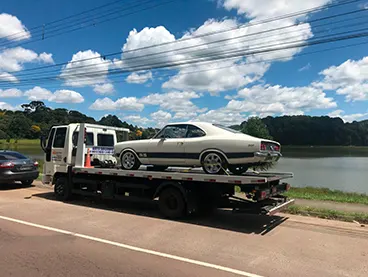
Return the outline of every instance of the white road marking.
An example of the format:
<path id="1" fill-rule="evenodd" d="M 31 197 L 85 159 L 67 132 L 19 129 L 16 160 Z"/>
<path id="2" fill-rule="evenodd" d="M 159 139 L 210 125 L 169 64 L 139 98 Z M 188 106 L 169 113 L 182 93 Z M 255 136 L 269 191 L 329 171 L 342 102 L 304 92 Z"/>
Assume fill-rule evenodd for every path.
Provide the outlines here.
<path id="1" fill-rule="evenodd" d="M 33 223 L 25 221 L 4 216 L 0 216 L 0 220 L 1 219 L 13 222 L 46 230 L 64 234 L 73 236 L 114 246 L 148 254 L 175 260 L 205 267 L 220 270 L 226 272 L 232 273 L 237 275 L 249 277 L 264 277 L 259 275 L 250 273 L 243 271 L 222 266 L 205 262 L 195 260 L 178 256 L 160 252 L 142 248 L 129 245 L 108 240 L 90 236 L 69 231 L 60 229 L 38 224 Z"/>

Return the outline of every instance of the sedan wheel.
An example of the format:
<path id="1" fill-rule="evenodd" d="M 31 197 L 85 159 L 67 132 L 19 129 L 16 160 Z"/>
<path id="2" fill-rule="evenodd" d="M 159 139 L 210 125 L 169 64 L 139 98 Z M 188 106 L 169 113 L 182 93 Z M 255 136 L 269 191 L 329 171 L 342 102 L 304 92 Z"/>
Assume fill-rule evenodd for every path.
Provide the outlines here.
<path id="1" fill-rule="evenodd" d="M 219 154 L 212 152 L 207 154 L 206 154 L 204 158 L 203 157 L 202 167 L 204 171 L 208 174 L 221 174 L 225 171 L 226 167 L 225 161 L 223 157 Z"/>
<path id="2" fill-rule="evenodd" d="M 134 153 L 130 151 L 127 151 L 122 155 L 121 160 L 121 164 L 123 169 L 128 170 L 135 170 L 139 168 L 140 167 L 140 163 Z"/>

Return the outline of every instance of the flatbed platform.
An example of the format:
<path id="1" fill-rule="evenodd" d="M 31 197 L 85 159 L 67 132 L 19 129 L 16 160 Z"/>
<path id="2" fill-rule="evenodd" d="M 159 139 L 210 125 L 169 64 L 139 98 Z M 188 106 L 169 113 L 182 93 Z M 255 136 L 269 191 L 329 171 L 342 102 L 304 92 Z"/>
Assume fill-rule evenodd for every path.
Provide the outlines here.
<path id="1" fill-rule="evenodd" d="M 289 173 L 281 172 L 283 173 L 271 172 L 248 172 L 241 175 L 226 174 L 222 175 L 212 175 L 204 173 L 200 168 L 170 168 L 164 171 L 157 171 L 149 170 L 149 167 L 142 167 L 138 170 L 125 170 L 117 168 L 98 168 L 100 167 L 92 168 L 74 166 L 72 170 L 76 174 L 91 174 L 115 176 L 131 177 L 153 179 L 163 179 L 181 181 L 190 181 L 207 182 L 220 183 L 243 184 L 261 184 L 291 178 L 293 177 L 293 173 Z"/>

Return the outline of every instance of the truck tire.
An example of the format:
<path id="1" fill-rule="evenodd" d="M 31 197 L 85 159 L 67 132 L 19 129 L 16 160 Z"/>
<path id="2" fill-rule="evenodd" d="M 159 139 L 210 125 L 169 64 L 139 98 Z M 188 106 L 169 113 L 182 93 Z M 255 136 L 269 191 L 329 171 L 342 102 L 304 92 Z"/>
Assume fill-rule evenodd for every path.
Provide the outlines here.
<path id="1" fill-rule="evenodd" d="M 169 187 L 162 190 L 159 195 L 159 209 L 162 214 L 167 218 L 172 219 L 176 219 L 180 218 L 184 216 L 186 211 L 186 203 L 184 198 L 181 192 L 177 188 L 171 187 Z"/>
<path id="2" fill-rule="evenodd" d="M 69 186 L 68 181 L 66 177 L 58 177 L 55 182 L 54 189 L 54 193 L 56 197 L 57 200 L 64 201 L 70 200 L 72 197 L 71 187 Z"/>

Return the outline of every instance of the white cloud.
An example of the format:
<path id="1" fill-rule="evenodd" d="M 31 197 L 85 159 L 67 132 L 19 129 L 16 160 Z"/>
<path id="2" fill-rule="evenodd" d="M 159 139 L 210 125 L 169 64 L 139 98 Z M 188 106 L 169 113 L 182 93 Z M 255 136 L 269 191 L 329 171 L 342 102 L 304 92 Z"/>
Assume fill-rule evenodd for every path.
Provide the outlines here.
<path id="1" fill-rule="evenodd" d="M 200 114 L 200 115 L 193 120 L 197 121 L 201 121 L 208 122 L 225 125 L 226 126 L 237 124 L 239 124 L 247 119 L 247 117 L 243 115 L 239 112 L 233 111 L 232 110 L 225 107 L 226 108 L 222 108 L 215 110 L 211 110 L 205 113 Z"/>
<path id="2" fill-rule="evenodd" d="M 51 99 L 53 95 L 52 92 L 44 88 L 38 87 L 40 86 L 35 86 L 35 87 L 29 90 L 25 91 L 24 95 L 28 97 L 28 100 L 34 101 L 47 100 Z"/>
<path id="3" fill-rule="evenodd" d="M 152 120 L 147 118 L 148 117 L 143 117 L 139 115 L 127 115 L 129 116 L 125 116 L 121 117 L 121 120 L 127 121 L 129 123 L 133 123 L 141 127 L 145 127 L 149 124 L 152 123 Z"/>
<path id="4" fill-rule="evenodd" d="M 71 60 L 61 71 L 60 77 L 64 79 L 66 84 L 72 86 L 79 87 L 83 86 L 100 84 L 106 82 L 108 70 L 110 65 L 111 65 L 111 61 L 103 59 L 99 53 L 91 50 L 85 51 L 80 51 L 72 56 Z"/>
<path id="5" fill-rule="evenodd" d="M 126 79 L 127 82 L 129 83 L 142 84 L 148 81 L 148 80 L 152 80 L 152 72 L 150 71 L 146 72 L 139 73 L 141 72 L 135 73 L 135 72 L 129 75 Z"/>
<path id="6" fill-rule="evenodd" d="M 102 99 L 97 99 L 89 108 L 93 110 L 115 110 L 136 111 L 142 111 L 144 107 L 144 104 L 140 103 L 136 97 L 124 97 L 114 101 L 107 97 L 106 97 Z"/>
<path id="7" fill-rule="evenodd" d="M 52 54 L 43 53 L 40 55 L 33 51 L 22 47 L 16 47 L 14 48 L 10 48 L 3 50 L 0 54 L 0 70 L 9 71 L 18 71 L 23 69 L 23 64 L 26 63 L 35 62 L 40 61 L 46 63 L 53 63 Z"/>
<path id="8" fill-rule="evenodd" d="M 311 68 L 311 64 L 309 63 L 306 64 L 306 65 L 298 69 L 299 72 L 305 71 L 310 69 Z"/>
<path id="9" fill-rule="evenodd" d="M 14 83 L 18 82 L 18 79 L 13 75 L 9 73 L 5 72 L 0 72 L 0 81 L 3 81 L 16 82 Z"/>
<path id="10" fill-rule="evenodd" d="M 326 94 L 320 89 L 309 87 L 284 87 L 277 85 L 273 86 L 269 85 L 257 85 L 250 88 L 245 88 L 238 92 L 238 98 L 245 98 L 241 101 L 237 100 L 232 100 L 228 103 L 227 107 L 235 111 L 242 112 L 268 113 L 271 114 L 300 114 L 303 110 L 322 109 L 332 108 L 337 106 L 333 98 L 326 97 Z"/>
<path id="11" fill-rule="evenodd" d="M 0 15 L 0 38 L 2 38 L 6 37 L 6 39 L 11 40 L 22 40 L 27 39 L 31 37 L 31 34 L 17 17 L 9 14 L 3 13 L 1 14 Z"/>
<path id="12" fill-rule="evenodd" d="M 172 119 L 172 115 L 170 113 L 160 110 L 150 114 L 151 117 L 157 127 L 162 127 L 168 123 Z"/>
<path id="13" fill-rule="evenodd" d="M 39 55 L 38 59 L 43 62 L 46 63 L 48 63 L 53 64 L 54 62 L 53 57 L 52 59 L 52 54 L 50 53 L 46 53 L 44 52 L 40 54 Z"/>
<path id="14" fill-rule="evenodd" d="M 83 97 L 80 93 L 70 90 L 56 90 L 53 95 L 49 100 L 49 101 L 59 103 L 80 103 L 84 102 L 84 98 Z"/>
<path id="15" fill-rule="evenodd" d="M 29 90 L 25 91 L 24 95 L 28 97 L 28 100 L 35 101 L 40 101 L 45 100 L 50 102 L 61 103 L 80 103 L 84 102 L 84 98 L 83 97 L 80 93 L 70 90 L 56 90 L 53 94 L 51 91 L 41 87 L 37 86 Z"/>
<path id="16" fill-rule="evenodd" d="M 12 98 L 19 97 L 23 96 L 23 93 L 18 89 L 8 89 L 4 90 L 0 89 L 0 98 Z"/>
<path id="17" fill-rule="evenodd" d="M 271 18 L 310 9 L 327 4 L 332 0 L 308 0 L 310 1 L 298 0 L 289 1 L 281 0 L 265 0 L 261 1 L 255 0 L 224 0 L 220 2 L 222 2 L 224 7 L 228 10 L 235 9 L 237 10 L 238 14 L 242 14 L 249 18 L 255 18 L 259 20 L 267 18 Z M 304 14 L 295 17 L 295 19 L 301 18 L 305 16 Z"/>
<path id="18" fill-rule="evenodd" d="M 15 110 L 16 108 L 5 102 L 1 102 L 0 100 L 0 110 Z"/>
<path id="19" fill-rule="evenodd" d="M 318 82 L 314 82 L 312 85 L 316 87 L 320 87 L 326 90 L 336 90 L 336 94 L 345 95 L 346 101 L 359 101 L 368 100 L 368 55 L 360 60 L 348 60 L 338 66 L 332 66 L 318 73 L 323 76 L 322 80 Z"/>
<path id="20" fill-rule="evenodd" d="M 108 95 L 113 93 L 114 92 L 114 88 L 113 84 L 109 83 L 105 83 L 103 84 L 99 84 L 95 85 L 93 91 L 101 95 Z"/>
<path id="21" fill-rule="evenodd" d="M 150 94 L 140 99 L 139 101 L 144 104 L 149 105 L 158 105 L 161 109 L 168 110 L 175 113 L 174 117 L 175 119 L 179 118 L 183 119 L 190 118 L 197 115 L 197 113 L 203 112 L 207 110 L 207 108 L 201 109 L 192 102 L 191 99 L 197 99 L 201 97 L 201 95 L 193 91 L 186 91 L 182 92 L 176 91 L 171 91 L 173 92 L 163 93 L 159 94 L 159 93 Z"/>
<path id="22" fill-rule="evenodd" d="M 368 119 L 368 113 L 361 113 L 351 114 L 345 115 L 345 112 L 342 110 L 336 110 L 328 114 L 331 117 L 339 117 L 345 122 L 351 122 L 359 120 Z"/>

